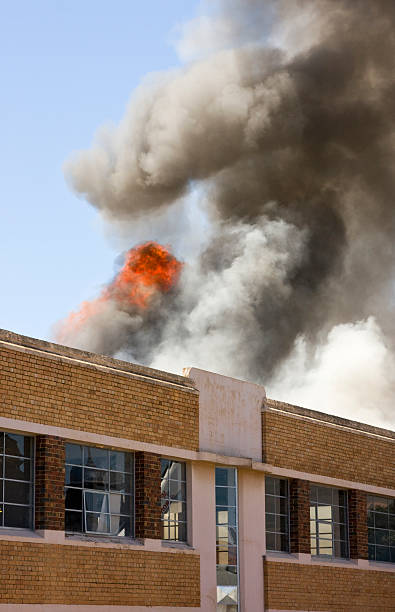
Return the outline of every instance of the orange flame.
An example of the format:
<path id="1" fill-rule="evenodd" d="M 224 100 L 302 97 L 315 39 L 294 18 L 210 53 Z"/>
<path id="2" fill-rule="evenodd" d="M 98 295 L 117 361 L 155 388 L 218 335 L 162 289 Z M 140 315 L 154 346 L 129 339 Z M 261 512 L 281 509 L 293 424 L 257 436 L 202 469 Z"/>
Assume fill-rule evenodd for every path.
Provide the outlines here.
<path id="1" fill-rule="evenodd" d="M 102 310 L 106 302 L 111 301 L 115 302 L 121 310 L 131 310 L 144 311 L 150 304 L 152 297 L 158 293 L 164 294 L 176 285 L 183 265 L 163 246 L 154 242 L 148 242 L 128 250 L 124 265 L 113 281 L 104 289 L 99 297 L 90 301 L 84 301 L 77 312 L 72 312 L 62 324 L 56 336 L 59 342 L 65 341 L 69 334 L 77 331 L 86 324 L 88 320 Z"/>

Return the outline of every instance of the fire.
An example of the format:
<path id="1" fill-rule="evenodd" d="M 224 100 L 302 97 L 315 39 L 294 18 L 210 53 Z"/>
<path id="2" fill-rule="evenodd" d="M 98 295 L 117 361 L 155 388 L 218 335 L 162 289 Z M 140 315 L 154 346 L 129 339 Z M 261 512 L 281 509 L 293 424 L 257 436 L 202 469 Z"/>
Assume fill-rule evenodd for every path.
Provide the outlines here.
<path id="1" fill-rule="evenodd" d="M 57 340 L 61 342 L 66 340 L 70 333 L 75 333 L 93 317 L 101 312 L 109 301 L 114 302 L 120 310 L 141 312 L 148 308 L 154 296 L 159 293 L 164 294 L 177 284 L 183 264 L 176 259 L 164 246 L 151 241 L 131 249 L 127 252 L 124 265 L 113 281 L 104 289 L 99 297 L 90 301 L 84 301 L 77 312 L 72 312 L 62 324 L 57 334 Z"/>

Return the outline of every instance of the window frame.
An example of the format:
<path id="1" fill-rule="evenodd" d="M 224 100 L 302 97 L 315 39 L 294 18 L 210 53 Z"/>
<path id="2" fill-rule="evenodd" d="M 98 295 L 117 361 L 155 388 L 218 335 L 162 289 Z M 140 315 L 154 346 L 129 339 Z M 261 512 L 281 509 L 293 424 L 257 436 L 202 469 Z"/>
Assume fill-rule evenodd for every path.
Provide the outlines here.
<path id="1" fill-rule="evenodd" d="M 165 542 L 184 544 L 188 544 L 189 540 L 189 522 L 188 499 L 188 466 L 187 462 L 169 457 L 162 457 L 160 458 L 161 474 L 160 488 L 161 490 L 160 496 L 161 502 L 161 539 Z M 170 504 L 173 503 L 180 502 L 184 504 L 185 512 L 185 520 L 170 521 L 170 519 L 164 519 L 162 501 L 168 502 L 168 509 L 170 509 Z M 165 477 L 162 476 L 163 464 L 168 461 L 168 470 L 171 464 L 179 464 L 181 467 L 181 479 L 170 478 L 170 474 Z M 168 527 L 170 536 L 170 527 L 179 528 L 180 525 L 184 525 L 185 538 L 178 538 L 165 537 L 164 529 Z M 170 494 L 170 482 L 176 482 L 181 485 L 180 490 L 185 490 L 185 496 L 180 499 L 173 499 Z M 168 495 L 163 495 L 163 482 L 168 481 Z M 182 477 L 184 474 L 184 480 Z"/>
<path id="2" fill-rule="evenodd" d="M 367 519 L 368 541 L 368 560 L 381 563 L 390 563 L 395 564 L 395 512 L 390 512 L 390 506 L 392 503 L 395 511 L 395 498 L 381 495 L 375 495 L 367 493 Z M 377 501 L 377 500 L 386 500 L 387 506 L 387 512 L 378 512 L 374 509 L 370 510 L 369 507 L 372 503 L 374 508 Z M 386 545 L 377 544 L 376 539 L 376 532 L 382 532 L 388 536 L 388 544 Z M 387 521 L 388 527 L 376 527 L 376 515 L 387 517 Z M 387 549 L 388 553 L 389 559 L 377 559 L 377 548 Z M 373 525 L 369 525 L 370 515 L 372 515 L 373 521 Z M 390 518 L 393 517 L 394 523 L 393 522 L 394 528 L 391 528 Z M 373 542 L 370 541 L 370 536 L 373 531 Z M 371 557 L 371 550 L 374 549 L 374 558 Z M 393 559 L 391 559 L 391 554 L 393 554 Z M 391 541 L 393 544 L 391 547 Z"/>
<path id="3" fill-rule="evenodd" d="M 25 432 L 13 431 L 2 429 L 0 433 L 3 437 L 3 452 L 0 453 L 0 457 L 3 461 L 2 473 L 0 477 L 2 492 L 2 500 L 0 504 L 2 508 L 2 522 L 4 523 L 5 514 L 4 509 L 5 506 L 16 506 L 30 509 L 30 516 L 29 525 L 21 527 L 6 525 L 0 525 L 0 531 L 34 531 L 35 527 L 35 470 L 36 440 L 35 435 Z M 20 458 L 30 460 L 30 475 L 29 480 L 19 480 L 5 477 L 6 457 L 20 459 Z M 5 485 L 6 481 L 11 482 L 19 482 L 23 484 L 29 483 L 29 494 L 30 504 L 20 504 L 5 501 Z M 5 441 L 5 435 L 12 435 L 21 436 L 30 440 L 30 457 L 6 454 Z"/>
<path id="4" fill-rule="evenodd" d="M 310 483 L 309 510 L 311 554 L 316 557 L 332 559 L 350 559 L 349 529 L 349 507 L 348 490 L 342 488 L 323 485 L 316 483 Z M 319 525 L 331 525 L 331 543 L 332 553 L 330 554 L 320 552 L 320 534 Z M 325 489 L 331 492 L 331 503 L 319 502 L 318 489 Z M 343 509 L 344 515 L 344 522 L 333 521 L 333 507 Z M 331 519 L 318 517 L 318 507 L 331 507 Z M 333 503 L 334 491 L 338 491 L 344 493 L 345 504 L 343 505 Z M 344 527 L 345 535 L 344 541 L 335 537 L 335 524 Z M 336 543 L 344 543 L 345 545 L 345 554 L 340 556 L 336 554 Z M 317 499 L 312 501 L 312 489 L 317 488 Z M 312 552 L 313 548 L 312 543 L 314 539 L 316 552 Z M 313 507 L 315 511 L 315 517 L 311 518 Z M 314 523 L 315 531 L 312 531 L 312 523 Z M 321 539 L 329 542 L 329 537 Z"/>
<path id="5" fill-rule="evenodd" d="M 265 476 L 265 529 L 266 551 L 272 553 L 281 553 L 290 554 L 290 484 L 289 479 L 275 476 L 269 474 Z M 273 497 L 276 499 L 286 499 L 287 501 L 286 505 L 287 509 L 287 513 L 285 514 L 274 512 L 268 512 L 267 507 L 267 497 Z M 285 516 L 287 521 L 287 529 L 286 533 L 268 530 L 267 517 L 268 514 L 275 517 L 275 524 L 278 517 L 282 517 Z M 267 492 L 267 480 L 270 479 L 276 481 L 283 481 L 287 483 L 287 496 L 273 494 Z M 268 548 L 268 540 L 267 535 L 268 533 L 277 536 L 287 535 L 287 545 L 286 550 L 274 548 Z"/>
<path id="6" fill-rule="evenodd" d="M 135 453 L 132 451 L 118 448 L 97 446 L 96 445 L 66 441 L 65 446 L 65 481 L 64 485 L 65 497 L 65 502 L 64 506 L 65 518 L 67 512 L 73 512 L 81 514 L 81 530 L 75 530 L 67 529 L 65 524 L 65 533 L 68 535 L 74 535 L 105 538 L 122 538 L 133 539 L 135 536 Z M 85 486 L 84 472 L 85 468 L 99 471 L 107 475 L 108 484 L 106 488 L 102 489 L 96 489 Z M 90 466 L 85 464 L 85 449 L 89 449 L 87 448 L 107 452 L 107 468 L 100 468 L 96 466 Z M 93 510 L 88 510 L 86 506 L 86 494 L 90 493 L 104 495 L 107 501 L 107 512 L 97 512 Z M 106 515 L 108 523 L 108 531 L 92 531 L 87 529 L 87 519 L 89 514 Z M 120 474 L 130 477 L 130 492 L 124 492 L 115 490 L 111 490 L 111 474 Z M 126 471 L 111 469 L 111 453 L 122 453 L 122 454 L 129 457 L 130 463 L 130 471 Z M 111 495 L 125 496 L 129 498 L 129 513 L 115 512 L 111 512 Z M 111 520 L 112 516 L 123 518 L 128 517 L 129 529 L 129 533 L 122 535 L 111 532 Z M 66 505 L 67 500 L 66 495 L 69 489 L 81 492 L 81 510 L 74 508 L 68 508 Z M 67 484 L 67 467 L 75 467 L 81 469 L 81 486 L 76 486 L 72 484 Z M 72 463 L 67 461 L 67 446 L 81 447 L 81 463 Z"/>

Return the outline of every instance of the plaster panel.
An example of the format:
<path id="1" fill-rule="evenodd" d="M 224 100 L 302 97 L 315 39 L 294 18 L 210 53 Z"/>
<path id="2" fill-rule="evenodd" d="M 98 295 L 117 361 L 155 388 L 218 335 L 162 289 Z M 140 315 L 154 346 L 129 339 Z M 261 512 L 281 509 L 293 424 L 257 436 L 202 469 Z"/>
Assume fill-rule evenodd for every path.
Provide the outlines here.
<path id="1" fill-rule="evenodd" d="M 213 452 L 220 454 L 251 458 L 256 461 L 262 461 L 261 416 L 261 410 L 263 402 L 266 396 L 264 387 L 195 368 L 184 369 L 184 375 L 190 376 L 200 393 L 199 415 L 199 430 L 200 450 Z"/>

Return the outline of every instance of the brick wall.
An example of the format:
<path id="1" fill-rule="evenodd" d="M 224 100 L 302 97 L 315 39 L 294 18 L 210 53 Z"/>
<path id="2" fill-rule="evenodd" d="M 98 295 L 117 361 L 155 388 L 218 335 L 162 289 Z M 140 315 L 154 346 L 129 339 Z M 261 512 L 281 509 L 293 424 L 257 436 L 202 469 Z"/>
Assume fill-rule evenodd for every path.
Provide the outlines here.
<path id="1" fill-rule="evenodd" d="M 356 490 L 350 490 L 348 493 L 349 530 L 350 558 L 361 559 L 368 559 L 368 538 L 367 515 L 367 495 L 365 492 Z"/>
<path id="2" fill-rule="evenodd" d="M 291 479 L 289 484 L 290 494 L 290 553 L 310 553 L 310 485 L 307 481 L 296 479 Z"/>
<path id="3" fill-rule="evenodd" d="M 154 454 L 142 452 L 135 452 L 135 459 L 135 534 L 137 538 L 148 538 L 161 539 L 161 474 L 160 457 Z"/>
<path id="4" fill-rule="evenodd" d="M 47 529 L 64 531 L 64 512 L 65 504 L 64 491 L 65 469 L 65 447 L 64 440 L 58 437 L 41 435 L 36 437 L 35 485 L 35 529 Z"/>
<path id="5" fill-rule="evenodd" d="M 199 416 L 197 392 L 186 385 L 182 386 L 148 378 L 149 369 L 145 368 L 146 378 L 137 378 L 126 372 L 105 372 L 86 362 L 67 361 L 58 355 L 31 352 L 27 349 L 18 349 L 0 344 L 0 416 L 29 421 L 147 442 L 194 450 L 198 450 Z"/>
<path id="6" fill-rule="evenodd" d="M 323 612 L 388 612 L 395 611 L 395 574 L 386 572 L 358 570 L 336 567 L 304 565 L 295 563 L 264 562 L 264 578 L 265 604 L 269 609 L 278 610 L 319 610 Z"/>
<path id="7" fill-rule="evenodd" d="M 358 432 L 338 429 L 329 425 L 305 420 L 280 412 L 274 412 L 264 411 L 262 416 L 263 430 L 263 446 L 264 462 L 280 467 L 385 487 L 395 487 L 395 441 L 388 441 L 368 436 Z"/>
<path id="8" fill-rule="evenodd" d="M 185 606 L 200 606 L 199 583 L 200 579 L 199 556 L 180 553 L 158 553 L 130 550 L 96 548 L 73 545 L 55 545 L 0 541 L 0 572 L 1 578 L 0 603 L 97 605 L 162 606 L 176 607 Z"/>

